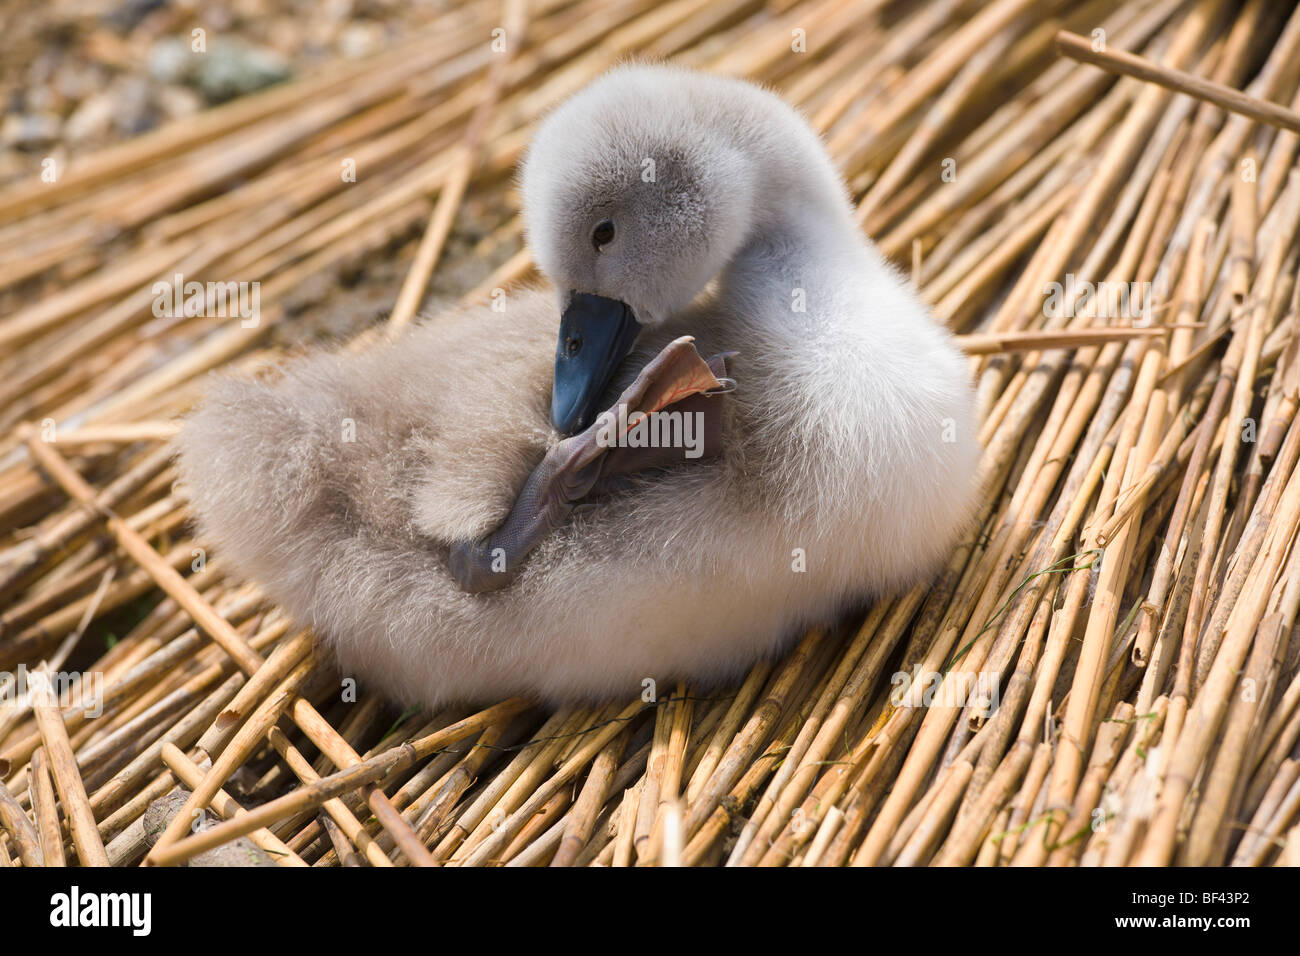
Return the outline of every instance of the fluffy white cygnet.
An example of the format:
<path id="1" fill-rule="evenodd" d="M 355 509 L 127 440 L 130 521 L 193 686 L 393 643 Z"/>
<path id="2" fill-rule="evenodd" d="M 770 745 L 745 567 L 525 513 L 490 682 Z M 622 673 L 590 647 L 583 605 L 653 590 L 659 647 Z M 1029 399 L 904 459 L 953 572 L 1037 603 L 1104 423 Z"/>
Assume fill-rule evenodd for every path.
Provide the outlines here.
<path id="1" fill-rule="evenodd" d="M 293 361 L 271 382 L 219 378 L 178 439 L 180 470 L 203 535 L 229 570 L 250 578 L 333 649 L 342 669 L 409 703 L 482 702 L 518 693 L 554 702 L 639 694 L 644 680 L 727 679 L 845 607 L 935 573 L 966 526 L 973 504 L 978 445 L 966 362 L 947 334 L 855 226 L 843 184 L 812 128 L 780 98 L 746 82 L 654 66 L 631 66 L 606 74 L 549 114 L 536 135 L 522 173 L 528 244 L 554 289 L 512 293 L 503 312 L 484 307 L 442 315 L 365 354 L 316 354 Z M 635 475 L 616 491 L 585 501 L 528 553 L 507 586 L 477 594 L 464 591 L 448 568 L 449 553 L 500 528 L 533 470 L 564 433 L 585 427 L 666 343 L 687 334 L 703 356 L 730 351 L 735 390 L 718 398 L 724 424 L 721 454 Z"/>

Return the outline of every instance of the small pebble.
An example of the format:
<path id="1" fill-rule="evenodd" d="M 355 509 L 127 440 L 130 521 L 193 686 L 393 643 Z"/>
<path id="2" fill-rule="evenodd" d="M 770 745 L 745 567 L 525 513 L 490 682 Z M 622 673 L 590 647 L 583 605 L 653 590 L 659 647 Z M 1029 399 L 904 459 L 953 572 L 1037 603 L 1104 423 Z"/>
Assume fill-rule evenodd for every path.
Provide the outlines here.
<path id="1" fill-rule="evenodd" d="M 56 114 L 46 113 L 30 113 L 26 114 L 11 114 L 6 117 L 0 130 L 0 140 L 4 145 L 26 150 L 35 149 L 51 144 L 58 139 L 63 125 L 61 120 Z"/>
<path id="2" fill-rule="evenodd" d="M 70 142 L 79 142 L 100 137 L 106 134 L 113 125 L 116 108 L 115 98 L 108 91 L 102 91 L 84 100 L 74 111 L 65 124 L 63 129 L 64 137 Z"/>
<path id="3" fill-rule="evenodd" d="M 236 38 L 219 38 L 214 42 L 210 42 L 207 52 L 199 56 L 194 82 L 198 90 L 209 103 L 217 103 L 251 93 L 289 78 L 292 72 L 287 60 L 273 51 L 252 45 Z"/>

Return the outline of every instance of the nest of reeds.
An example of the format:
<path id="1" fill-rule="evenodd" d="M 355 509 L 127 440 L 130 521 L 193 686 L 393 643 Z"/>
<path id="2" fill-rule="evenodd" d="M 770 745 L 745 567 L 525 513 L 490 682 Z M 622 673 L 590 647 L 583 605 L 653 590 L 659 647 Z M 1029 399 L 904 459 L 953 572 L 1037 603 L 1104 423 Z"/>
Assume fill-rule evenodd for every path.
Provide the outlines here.
<path id="1" fill-rule="evenodd" d="M 883 0 L 681 0 L 608 4 L 600 0 L 475 0 L 441 14 L 379 55 L 335 65 L 67 162 L 46 181 L 22 180 L 0 192 L 0 561 L 0 862 L 15 866 L 180 863 L 202 856 L 271 865 L 1070 864 L 1267 864 L 1300 861 L 1300 549 L 1298 289 L 1300 13 L 1258 0 L 907 2 Z M 193 538 L 167 443 L 212 369 L 265 367 L 322 327 L 367 339 L 381 333 L 345 286 L 380 262 L 398 262 L 387 305 L 392 329 L 455 291 L 476 302 L 530 274 L 509 174 L 543 111 L 620 59 L 646 56 L 766 82 L 805 110 L 844 172 L 865 228 L 965 343 L 981 401 L 984 490 L 978 525 L 936 580 L 802 638 L 784 658 L 759 662 L 737 686 L 701 692 L 686 683 L 631 702 L 547 712 L 516 699 L 481 710 L 399 713 L 375 690 L 340 679 L 303 631 Z M 260 282 L 260 322 L 206 314 L 153 317 L 154 285 L 177 273 Z"/>

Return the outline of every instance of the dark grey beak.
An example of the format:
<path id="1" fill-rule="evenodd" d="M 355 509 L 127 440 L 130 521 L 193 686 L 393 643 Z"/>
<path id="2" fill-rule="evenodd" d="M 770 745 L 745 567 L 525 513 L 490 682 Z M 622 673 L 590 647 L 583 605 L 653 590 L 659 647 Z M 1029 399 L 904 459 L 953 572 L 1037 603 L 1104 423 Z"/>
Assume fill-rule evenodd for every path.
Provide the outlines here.
<path id="1" fill-rule="evenodd" d="M 572 435 L 591 424 L 598 410 L 596 406 L 619 365 L 631 350 L 640 330 L 631 308 L 623 302 L 588 293 L 575 293 L 562 316 L 556 355 L 552 404 L 552 424 L 560 434 Z"/>

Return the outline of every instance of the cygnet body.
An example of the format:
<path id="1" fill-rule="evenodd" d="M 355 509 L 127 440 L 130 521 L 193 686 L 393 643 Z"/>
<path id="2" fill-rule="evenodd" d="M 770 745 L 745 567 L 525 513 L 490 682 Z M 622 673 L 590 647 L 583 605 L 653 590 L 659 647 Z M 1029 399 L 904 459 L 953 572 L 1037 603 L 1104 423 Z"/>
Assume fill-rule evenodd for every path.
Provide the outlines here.
<path id="1" fill-rule="evenodd" d="M 641 692 L 645 680 L 725 680 L 847 606 L 933 575 L 967 526 L 975 494 L 975 407 L 964 358 L 901 279 L 856 228 L 844 187 L 814 131 L 779 97 L 742 81 L 653 66 L 616 68 L 560 106 L 543 122 L 528 153 L 521 180 L 529 247 L 552 288 L 510 294 L 503 310 L 481 307 L 443 314 L 364 354 L 320 353 L 295 360 L 272 382 L 220 378 L 179 436 L 180 469 L 203 534 L 230 570 L 250 578 L 332 648 L 344 673 L 370 679 L 395 698 L 432 705 L 522 694 L 553 702 L 598 700 Z M 448 549 L 488 534 L 504 520 L 531 471 L 564 434 L 589 423 L 667 342 L 691 334 L 702 356 L 729 351 L 736 389 L 723 397 L 724 442 L 719 456 L 634 476 L 623 489 L 586 503 L 534 549 L 509 587 L 467 594 L 448 571 Z M 578 293 L 621 308 L 632 351 L 587 317 L 576 333 L 567 324 Z M 582 369 L 561 371 L 566 346 L 586 330 Z"/>

